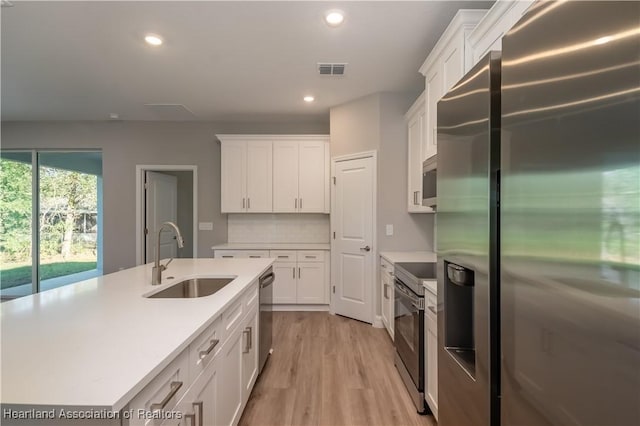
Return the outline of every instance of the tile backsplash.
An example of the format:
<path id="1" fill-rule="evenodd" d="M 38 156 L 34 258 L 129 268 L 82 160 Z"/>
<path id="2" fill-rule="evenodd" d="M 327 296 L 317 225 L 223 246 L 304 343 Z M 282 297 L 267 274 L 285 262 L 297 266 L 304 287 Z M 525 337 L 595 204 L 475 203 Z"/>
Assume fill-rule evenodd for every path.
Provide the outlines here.
<path id="1" fill-rule="evenodd" d="M 330 243 L 330 228 L 329 215 L 323 214 L 228 214 L 228 242 L 233 243 Z"/>

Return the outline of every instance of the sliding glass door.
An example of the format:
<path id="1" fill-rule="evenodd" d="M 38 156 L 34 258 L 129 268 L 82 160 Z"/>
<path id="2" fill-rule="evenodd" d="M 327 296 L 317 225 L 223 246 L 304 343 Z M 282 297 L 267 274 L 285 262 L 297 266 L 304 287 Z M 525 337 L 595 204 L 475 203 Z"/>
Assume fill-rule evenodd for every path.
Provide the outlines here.
<path id="1" fill-rule="evenodd" d="M 0 156 L 0 294 L 2 299 L 19 297 L 31 294 L 34 290 L 33 281 L 33 256 L 37 254 L 34 250 L 32 233 L 34 200 L 33 195 L 33 179 L 32 152 L 2 152 Z"/>
<path id="2" fill-rule="evenodd" d="M 100 152 L 93 151 L 71 152 L 8 152 L 2 152 L 2 180 L 0 189 L 3 199 L 1 211 L 2 223 L 2 237 L 0 267 L 1 297 L 5 300 L 55 288 L 100 275 L 102 270 L 101 229 L 102 160 Z"/>

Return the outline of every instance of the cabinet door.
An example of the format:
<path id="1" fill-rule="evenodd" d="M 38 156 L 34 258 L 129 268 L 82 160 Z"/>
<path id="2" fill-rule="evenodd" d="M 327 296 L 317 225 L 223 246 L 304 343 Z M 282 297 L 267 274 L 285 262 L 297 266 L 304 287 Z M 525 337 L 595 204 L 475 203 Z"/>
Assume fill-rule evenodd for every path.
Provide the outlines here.
<path id="1" fill-rule="evenodd" d="M 462 38 L 453 42 L 444 50 L 442 58 L 442 77 L 443 85 L 441 89 L 440 98 L 457 83 L 464 75 L 464 39 Z"/>
<path id="2" fill-rule="evenodd" d="M 243 399 L 243 403 L 247 403 L 258 374 L 258 311 L 255 307 L 247 318 L 243 331 L 243 346 L 242 369 Z"/>
<path id="3" fill-rule="evenodd" d="M 437 103 L 443 95 L 442 74 L 439 69 L 434 69 L 426 78 L 426 121 L 424 138 L 425 137 L 425 153 L 423 160 L 431 157 L 437 154 Z"/>
<path id="4" fill-rule="evenodd" d="M 408 201 L 408 210 L 411 212 L 421 210 L 422 192 L 422 180 L 423 144 L 425 113 L 423 108 L 417 113 L 414 115 L 408 123 L 408 158 L 409 172 L 408 180 L 409 184 Z"/>
<path id="5" fill-rule="evenodd" d="M 297 303 L 302 304 L 320 304 L 329 303 L 325 299 L 326 291 L 325 270 L 325 266 L 324 262 L 305 263 L 298 263 Z"/>
<path id="6" fill-rule="evenodd" d="M 247 176 L 247 144 L 244 142 L 221 142 L 221 211 L 224 213 L 245 212 L 246 208 Z"/>
<path id="7" fill-rule="evenodd" d="M 427 329 L 427 351 L 426 355 L 427 361 L 427 381 L 426 385 L 427 389 L 427 401 L 437 419 L 438 384 L 437 353 L 437 324 L 431 319 L 427 319 L 428 324 Z"/>
<path id="8" fill-rule="evenodd" d="M 247 210 L 249 212 L 272 212 L 272 182 L 273 176 L 272 169 L 273 165 L 272 152 L 272 141 L 249 141 L 247 144 Z"/>
<path id="9" fill-rule="evenodd" d="M 215 425 L 220 424 L 220 419 L 216 418 L 217 412 L 216 408 L 218 387 L 218 363 L 215 359 L 207 367 L 191 387 L 179 404 L 177 408 L 183 415 L 182 419 L 163 422 L 162 426 L 173 425 L 187 426 L 204 425 Z"/>
<path id="10" fill-rule="evenodd" d="M 296 212 L 298 208 L 298 198 L 299 142 L 295 141 L 275 141 L 273 144 L 273 208 L 274 212 Z"/>
<path id="11" fill-rule="evenodd" d="M 297 298 L 296 277 L 297 271 L 295 262 L 277 262 L 273 264 L 273 269 L 275 276 L 275 280 L 273 283 L 273 304 L 295 304 Z"/>
<path id="12" fill-rule="evenodd" d="M 383 323 L 393 341 L 394 338 L 394 292 L 393 281 L 389 274 L 381 271 L 381 281 L 382 287 L 381 291 L 382 297 L 382 315 Z"/>
<path id="13" fill-rule="evenodd" d="M 389 311 L 389 301 L 390 297 L 389 290 L 390 282 L 389 277 L 387 273 L 381 270 L 380 272 L 381 290 L 381 294 L 382 296 L 381 301 L 382 305 L 381 306 L 382 320 L 388 331 L 389 325 L 391 318 Z"/>
<path id="14" fill-rule="evenodd" d="M 314 212 L 321 213 L 325 211 L 325 183 L 328 179 L 327 162 L 325 159 L 325 141 L 306 141 L 299 144 L 299 180 L 298 191 L 299 197 L 298 206 L 300 212 Z"/>
<path id="15" fill-rule="evenodd" d="M 216 425 L 234 425 L 238 423 L 241 413 L 243 392 L 242 377 L 242 363 L 243 337 L 242 328 L 237 328 L 221 350 L 219 361 L 221 367 L 219 373 L 219 386 L 220 392 L 216 393 L 217 420 Z"/>

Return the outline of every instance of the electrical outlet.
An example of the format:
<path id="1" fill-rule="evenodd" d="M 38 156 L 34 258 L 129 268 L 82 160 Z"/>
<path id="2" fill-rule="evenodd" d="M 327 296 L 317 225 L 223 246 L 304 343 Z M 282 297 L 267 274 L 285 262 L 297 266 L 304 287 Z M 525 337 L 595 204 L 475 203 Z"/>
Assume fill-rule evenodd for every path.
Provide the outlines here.
<path id="1" fill-rule="evenodd" d="M 387 224 L 386 227 L 386 236 L 392 236 L 394 231 L 393 228 L 393 224 Z"/>

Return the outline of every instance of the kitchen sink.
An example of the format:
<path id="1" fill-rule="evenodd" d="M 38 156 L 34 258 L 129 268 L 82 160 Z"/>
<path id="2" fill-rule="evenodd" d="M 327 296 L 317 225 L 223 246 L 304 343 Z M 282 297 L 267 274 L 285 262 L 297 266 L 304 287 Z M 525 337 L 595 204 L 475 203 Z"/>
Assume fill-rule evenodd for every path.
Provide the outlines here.
<path id="1" fill-rule="evenodd" d="M 233 281 L 235 277 L 229 278 L 195 278 L 179 282 L 163 290 L 144 297 L 151 298 L 197 298 L 212 295 Z"/>

